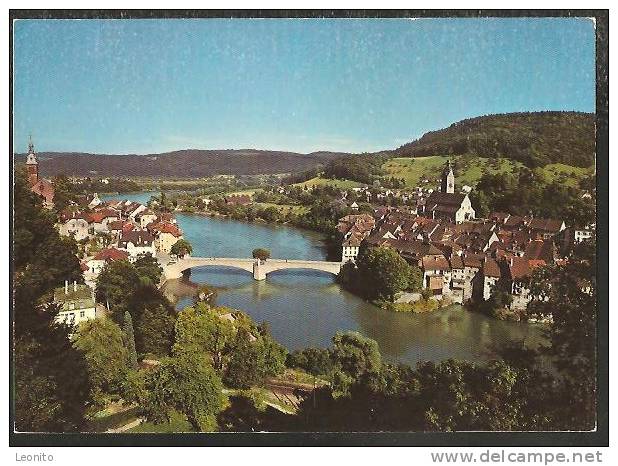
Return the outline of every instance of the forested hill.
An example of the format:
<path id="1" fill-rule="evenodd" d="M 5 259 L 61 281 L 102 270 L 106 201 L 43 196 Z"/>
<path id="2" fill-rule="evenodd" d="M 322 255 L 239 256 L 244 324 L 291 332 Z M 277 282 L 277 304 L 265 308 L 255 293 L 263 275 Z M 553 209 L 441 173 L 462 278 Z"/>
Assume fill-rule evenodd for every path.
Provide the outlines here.
<path id="1" fill-rule="evenodd" d="M 42 152 L 37 154 L 41 171 L 46 177 L 60 174 L 83 176 L 179 177 L 185 178 L 200 177 L 225 174 L 240 175 L 287 173 L 295 173 L 316 168 L 346 154 L 331 152 L 320 152 L 305 154 L 290 152 L 247 149 L 243 150 L 202 150 L 191 149 L 158 154 L 136 155 L 121 155 L 76 153 Z M 16 156 L 16 162 L 25 162 L 24 153 Z"/>
<path id="2" fill-rule="evenodd" d="M 576 112 L 531 112 L 490 115 L 464 120 L 453 124 L 447 128 L 426 133 L 419 139 L 404 145 L 395 150 L 395 155 L 401 157 L 416 157 L 451 154 L 455 155 L 472 154 L 484 157 L 503 157 L 518 161 L 530 167 L 544 166 L 549 163 L 562 163 L 574 166 L 587 167 L 593 164 L 595 151 L 595 119 L 594 114 Z"/>

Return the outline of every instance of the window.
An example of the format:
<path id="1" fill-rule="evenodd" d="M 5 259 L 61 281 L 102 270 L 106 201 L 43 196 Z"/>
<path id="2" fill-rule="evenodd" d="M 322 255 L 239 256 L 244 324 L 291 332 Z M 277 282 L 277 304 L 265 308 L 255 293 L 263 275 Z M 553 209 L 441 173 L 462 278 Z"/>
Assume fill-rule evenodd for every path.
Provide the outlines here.
<path id="1" fill-rule="evenodd" d="M 75 304 L 74 302 L 70 302 L 69 304 L 69 308 L 70 310 L 74 310 L 75 308 Z"/>
<path id="2" fill-rule="evenodd" d="M 80 318 L 84 318 L 85 316 L 85 311 L 81 310 L 83 311 L 80 311 Z"/>

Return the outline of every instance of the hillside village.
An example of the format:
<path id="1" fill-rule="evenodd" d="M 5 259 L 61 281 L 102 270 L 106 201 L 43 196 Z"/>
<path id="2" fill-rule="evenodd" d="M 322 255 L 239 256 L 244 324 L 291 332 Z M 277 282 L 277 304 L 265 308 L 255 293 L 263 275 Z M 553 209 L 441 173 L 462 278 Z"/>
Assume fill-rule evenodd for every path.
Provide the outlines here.
<path id="1" fill-rule="evenodd" d="M 594 224 L 584 227 L 566 226 L 564 220 L 529 216 L 518 216 L 503 212 L 492 212 L 488 218 L 475 218 L 475 212 L 470 203 L 468 186 L 458 194 L 455 189 L 455 176 L 449 162 L 444 170 L 439 191 L 417 189 L 411 206 L 398 208 L 385 206 L 374 209 L 373 214 L 365 213 L 346 215 L 340 219 L 337 228 L 342 237 L 341 249 L 343 262 L 354 262 L 363 246 L 371 247 L 382 246 L 394 249 L 411 265 L 417 266 L 422 270 L 423 286 L 436 299 L 448 298 L 448 302 L 464 303 L 490 299 L 495 289 L 509 294 L 512 301 L 508 307 L 514 311 L 524 311 L 531 299 L 529 280 L 534 269 L 540 266 L 565 263 L 574 245 L 594 237 Z"/>
<path id="2" fill-rule="evenodd" d="M 80 247 L 80 260 L 85 284 L 70 283 L 66 281 L 64 286 L 55 290 L 54 301 L 62 307 L 56 320 L 75 324 L 97 317 L 97 313 L 105 312 L 104 305 L 95 303 L 94 293 L 97 278 L 107 263 L 120 260 L 127 260 L 133 262 L 143 255 L 155 256 L 161 263 L 166 263 L 170 258 L 172 246 L 183 238 L 183 233 L 172 214 L 165 212 L 156 213 L 141 203 L 124 200 L 103 202 L 95 192 L 91 197 L 81 197 L 79 203 L 73 203 L 66 209 L 59 213 L 56 226 L 60 235 L 74 238 Z M 51 181 L 39 177 L 37 158 L 34 149 L 34 145 L 30 141 L 27 162 L 28 182 L 31 190 L 42 197 L 43 205 L 49 209 L 53 207 L 54 189 Z"/>
<path id="3" fill-rule="evenodd" d="M 431 298 L 445 303 L 461 303 L 488 301 L 496 289 L 511 295 L 508 307 L 517 318 L 524 316 L 527 305 L 531 298 L 529 280 L 536 267 L 565 263 L 574 245 L 594 237 L 594 224 L 583 227 L 565 224 L 562 219 L 512 215 L 507 212 L 492 212 L 488 218 L 478 218 L 470 200 L 471 186 L 457 187 L 455 174 L 449 160 L 445 166 L 437 189 L 433 189 L 429 180 L 424 180 L 423 186 L 410 190 L 389 189 L 377 186 L 359 186 L 341 190 L 339 199 L 332 202 L 337 207 L 352 213 L 339 218 L 336 229 L 341 239 L 341 262 L 354 264 L 362 247 L 391 247 L 411 265 L 419 267 L 422 273 L 422 286 Z M 184 236 L 172 213 L 156 212 L 142 204 L 125 200 L 104 202 L 95 194 L 60 212 L 57 227 L 61 235 L 74 237 L 80 247 L 85 284 L 92 296 L 97 277 L 107 263 L 127 259 L 133 263 L 140 255 L 151 255 L 163 263 L 169 262 L 172 246 Z M 37 158 L 31 141 L 26 164 L 31 190 L 43 197 L 45 207 L 53 207 L 54 188 L 52 182 L 39 177 Z M 227 207 L 250 207 L 256 199 L 250 194 L 229 194 L 222 197 Z M 89 312 L 72 313 L 66 308 L 58 318 L 85 319 Z M 290 195 L 294 186 L 273 187 L 273 194 Z M 209 196 L 201 199 L 205 210 L 214 202 Z M 414 300 L 421 299 L 418 293 L 400 299 Z"/>

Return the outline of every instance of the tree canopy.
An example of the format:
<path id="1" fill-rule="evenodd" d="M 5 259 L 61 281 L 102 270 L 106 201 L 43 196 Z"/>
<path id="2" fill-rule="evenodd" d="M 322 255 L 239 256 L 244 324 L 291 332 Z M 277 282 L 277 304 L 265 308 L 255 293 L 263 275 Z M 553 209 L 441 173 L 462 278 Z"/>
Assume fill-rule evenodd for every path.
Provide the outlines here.
<path id="1" fill-rule="evenodd" d="M 129 354 L 125 344 L 121 328 L 111 320 L 104 317 L 86 321 L 80 324 L 74 337 L 74 344 L 84 355 L 86 361 L 92 394 L 94 402 L 102 403 L 106 394 L 120 393 L 122 384 L 128 370 Z"/>
<path id="2" fill-rule="evenodd" d="M 364 291 L 366 298 L 393 301 L 397 293 L 411 287 L 418 287 L 418 273 L 413 274 L 412 269 L 396 250 L 386 247 L 379 247 L 375 248 L 362 248 L 356 261 L 357 267 L 357 274 L 356 279 L 359 289 Z"/>
<path id="3" fill-rule="evenodd" d="M 174 243 L 170 249 L 170 253 L 179 257 L 183 257 L 192 253 L 193 251 L 192 244 L 191 246 L 190 242 L 183 238 L 181 238 Z"/>
<path id="4" fill-rule="evenodd" d="M 450 154 L 455 155 L 472 154 L 484 157 L 504 157 L 519 161 L 531 168 L 557 162 L 582 167 L 593 165 L 595 153 L 595 121 L 594 114 L 575 112 L 529 112 L 482 116 L 460 121 L 446 128 L 426 133 L 419 139 L 399 147 L 395 152 L 399 156 L 417 157 Z"/>
<path id="5" fill-rule="evenodd" d="M 261 248 L 257 248 L 252 251 L 252 257 L 263 261 L 269 259 L 271 256 L 271 252 L 267 249 Z"/>
<path id="6" fill-rule="evenodd" d="M 56 323 L 55 318 L 59 310 L 58 306 L 48 302 L 48 297 L 56 286 L 61 285 L 66 280 L 82 281 L 81 271 L 74 242 L 61 238 L 55 229 L 53 215 L 42 207 L 40 198 L 29 190 L 23 170 L 15 169 L 13 238 L 14 336 L 15 412 L 16 429 L 20 431 L 37 431 L 58 432 L 79 430 L 89 399 L 90 387 L 86 363 L 82 353 L 71 345 L 69 338 L 70 328 Z"/>
<path id="7" fill-rule="evenodd" d="M 144 386 L 147 394 L 143 402 L 150 419 L 160 422 L 168 419 L 174 410 L 185 415 L 195 430 L 203 432 L 213 431 L 217 429 L 216 417 L 225 407 L 227 403 L 227 396 L 223 394 L 223 387 L 219 376 L 205 358 L 196 358 L 189 355 L 179 354 L 171 358 L 167 357 L 161 360 L 160 366 L 145 378 Z"/>

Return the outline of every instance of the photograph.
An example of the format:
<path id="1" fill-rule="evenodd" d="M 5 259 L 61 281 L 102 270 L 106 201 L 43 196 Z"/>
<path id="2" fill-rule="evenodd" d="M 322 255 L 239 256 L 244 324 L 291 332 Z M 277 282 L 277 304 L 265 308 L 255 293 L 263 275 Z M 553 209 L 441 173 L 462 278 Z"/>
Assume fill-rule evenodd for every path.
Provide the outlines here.
<path id="1" fill-rule="evenodd" d="M 10 10 L 9 195 L 10 443 L 23 446 L 50 445 L 443 445 L 608 445 L 608 189 L 609 182 L 608 11 L 254 10 L 127 10 Z"/>

